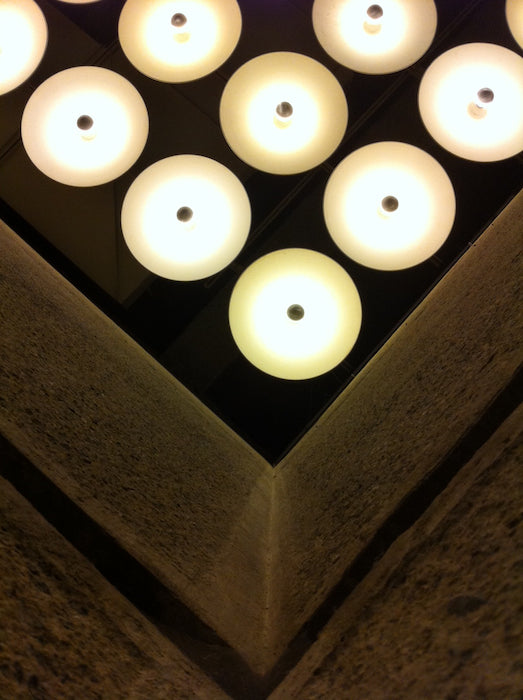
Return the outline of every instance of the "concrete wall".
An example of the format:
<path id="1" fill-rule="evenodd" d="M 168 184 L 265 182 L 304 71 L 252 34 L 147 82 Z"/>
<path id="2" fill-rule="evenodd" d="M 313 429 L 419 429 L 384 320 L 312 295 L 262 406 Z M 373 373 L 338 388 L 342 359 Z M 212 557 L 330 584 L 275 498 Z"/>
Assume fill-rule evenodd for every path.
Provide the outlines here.
<path id="1" fill-rule="evenodd" d="M 261 457 L 19 239 L 4 224 L 0 227 L 0 433 L 103 527 L 180 598 L 248 659 L 253 668 L 264 667 L 265 641 L 266 556 L 272 480 L 272 469 Z"/>
<path id="2" fill-rule="evenodd" d="M 521 339 L 523 335 L 521 233 L 523 229 L 523 193 L 519 195 L 433 290 L 340 397 L 276 469 L 275 526 L 279 534 L 278 550 L 274 552 L 273 571 L 274 600 L 272 609 L 277 647 L 283 648 L 328 594 L 346 569 L 404 497 L 427 477 L 513 376 L 521 360 Z"/>
<path id="3" fill-rule="evenodd" d="M 186 698 L 217 699 L 228 697 L 172 645 L 142 616 L 62 537 L 4 480 L 0 478 L 0 697 L 6 700 L 18 698 L 57 699 L 125 698 L 134 699 Z"/>
<path id="4" fill-rule="evenodd" d="M 523 446 L 522 442 L 523 412 L 521 408 L 504 423 L 433 504 L 422 518 L 395 543 L 378 565 L 334 616 L 317 642 L 270 698 L 276 700 L 326 698 L 351 698 L 379 700 L 383 698 L 466 699 L 519 700 L 523 686 Z"/>
<path id="5" fill-rule="evenodd" d="M 225 640 L 259 677 L 230 690 L 233 698 L 262 698 L 279 685 L 274 697 L 380 697 L 393 682 L 397 697 L 440 697 L 440 689 L 451 697 L 487 691 L 487 697 L 503 697 L 517 686 L 523 645 L 515 645 L 516 574 L 522 574 L 512 548 L 521 483 L 516 480 L 516 423 L 508 422 L 463 471 L 465 481 L 451 483 L 421 522 L 393 546 L 334 615 L 325 613 L 319 641 L 305 641 L 309 650 L 287 679 L 283 678 L 299 659 L 290 640 L 308 623 L 347 570 L 409 493 L 421 488 L 474 426 L 478 426 L 496 397 L 503 397 L 521 359 L 521 241 L 523 198 L 521 193 L 457 264 L 274 472 L 261 458 L 3 225 L 0 235 L 0 435 L 53 484 Z M 45 627 L 54 646 L 63 620 L 57 608 L 39 609 L 40 598 L 27 627 L 11 624 L 0 662 L 10 683 L 26 683 L 41 656 L 26 642 Z M 39 555 L 31 543 L 43 521 L 34 512 L 16 526 L 24 563 L 12 571 L 22 590 L 12 581 L 0 596 L 8 617 L 32 602 L 35 583 L 25 572 Z M 189 694 L 217 692 L 171 643 L 166 664 L 181 665 Z M 136 681 L 165 672 L 148 664 L 157 643 L 145 634 Z M 69 637 L 72 694 L 77 694 L 82 637 Z M 3 536 L 12 531 L 11 503 L 21 499 L 1 484 L 10 501 L 0 515 Z M 79 577 L 74 575 L 59 607 L 74 610 Z M 28 659 L 22 681 L 7 648 Z M 108 685 L 108 697 L 131 697 L 126 686 Z M 100 625 L 113 640 L 113 622 L 102 614 Z M 133 620 L 138 613 L 127 603 L 118 615 Z M 183 698 L 174 670 L 172 692 Z M 64 571 L 67 575 L 70 548 L 64 546 Z M 486 551 L 476 546 L 479 531 Z M 9 533 L 8 551 L 17 546 Z"/>

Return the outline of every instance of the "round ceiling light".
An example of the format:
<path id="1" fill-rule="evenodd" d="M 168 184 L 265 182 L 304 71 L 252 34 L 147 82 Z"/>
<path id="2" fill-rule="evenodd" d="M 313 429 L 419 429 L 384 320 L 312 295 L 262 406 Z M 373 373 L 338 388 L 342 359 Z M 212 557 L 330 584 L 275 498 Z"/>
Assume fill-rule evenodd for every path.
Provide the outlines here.
<path id="1" fill-rule="evenodd" d="M 236 0 L 160 0 L 151 3 L 141 0 L 127 0 L 121 12 L 118 29 L 121 46 L 128 59 L 141 72 L 151 78 L 166 82 L 183 82 L 197 79 L 214 71 L 230 56 L 240 37 L 242 22 L 241 12 Z"/>
<path id="2" fill-rule="evenodd" d="M 21 124 L 22 141 L 29 157 L 38 169 L 51 178 L 61 183 L 78 186 L 91 186 L 109 182 L 123 173 L 137 160 L 145 145 L 148 133 L 148 119 L 147 110 L 142 98 L 131 83 L 115 72 L 100 67 L 85 66 L 67 69 L 52 76 L 38 87 L 29 100 L 24 111 Z"/>
<path id="3" fill-rule="evenodd" d="M 125 240 L 131 252 L 144 267 L 165 278 L 182 281 L 202 279 L 216 273 L 228 265 L 241 250 L 249 233 L 251 217 L 250 203 L 244 187 L 236 176 L 223 165 L 209 158 L 193 155 L 178 155 L 166 158 L 150 166 L 137 177 L 126 194 L 122 209 L 122 229 Z"/>
<path id="4" fill-rule="evenodd" d="M 292 248 L 275 251 L 259 258 L 244 271 L 235 286 L 230 300 L 229 319 L 232 335 L 241 352 L 255 366 L 268 374 L 285 379 L 308 379 L 327 372 L 341 362 L 353 347 L 361 328 L 362 312 L 359 294 L 351 278 L 340 265 L 325 255 L 309 250 Z"/>
<path id="5" fill-rule="evenodd" d="M 509 28 L 515 40 L 522 49 L 523 47 L 523 2 L 520 0 L 507 0 L 506 5 L 506 17 Z"/>
<path id="6" fill-rule="evenodd" d="M 5 94 L 22 84 L 35 70 L 43 57 L 47 45 L 48 33 L 46 20 L 41 10 L 34 0 L 0 0 L 0 94 Z"/>
<path id="7" fill-rule="evenodd" d="M 340 249 L 352 259 L 365 266 L 382 270 L 399 270 L 421 263 L 435 253 L 445 241 L 453 225 L 456 207 L 454 191 L 450 180 L 441 165 L 431 156 L 415 146 L 398 142 L 380 142 L 363 147 L 352 153 L 335 168 L 327 184 L 324 197 L 324 212 L 326 224 L 331 236 Z"/>
<path id="8" fill-rule="evenodd" d="M 517 154 L 523 149 L 523 58 L 506 48 L 489 43 L 470 43 L 453 48 L 439 56 L 429 67 L 421 80 L 418 97 L 421 116 L 428 131 L 439 144 L 452 153 L 466 159 L 485 162 L 505 159 Z"/>
<path id="9" fill-rule="evenodd" d="M 220 120 L 223 133 L 231 149 L 243 160 L 257 169 L 276 174 L 288 174 L 302 172 L 318 165 L 336 149 L 345 133 L 348 117 L 348 109 L 344 93 L 338 81 L 322 64 L 307 56 L 289 52 L 276 52 L 262 55 L 250 60 L 235 72 L 225 87 L 220 104 Z"/>
<path id="10" fill-rule="evenodd" d="M 437 10 L 433 0 L 382 0 L 378 3 L 372 3 L 367 0 L 315 0 L 312 11 L 313 27 L 318 40 L 326 52 L 338 62 L 357 72 L 372 74 L 384 74 L 402 70 L 417 61 L 428 49 L 434 38 L 437 22 Z"/>

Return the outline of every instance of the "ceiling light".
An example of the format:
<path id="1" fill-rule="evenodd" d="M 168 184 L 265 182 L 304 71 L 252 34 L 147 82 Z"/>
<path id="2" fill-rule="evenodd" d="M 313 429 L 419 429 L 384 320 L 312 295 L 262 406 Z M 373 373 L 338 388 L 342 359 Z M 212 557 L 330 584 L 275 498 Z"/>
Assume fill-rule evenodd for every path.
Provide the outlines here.
<path id="1" fill-rule="evenodd" d="M 255 168 L 274 174 L 288 174 L 301 172 L 317 166 L 336 149 L 345 133 L 348 117 L 348 110 L 344 92 L 335 77 L 322 64 L 304 55 L 288 52 L 277 52 L 262 55 L 252 59 L 238 69 L 229 80 L 223 92 L 220 107 L 220 121 L 225 138 L 232 149 L 240 158 Z"/>
<path id="2" fill-rule="evenodd" d="M 523 2 L 520 0 L 507 0 L 506 5 L 506 17 L 509 28 L 516 42 L 523 48 Z"/>
<path id="3" fill-rule="evenodd" d="M 0 94 L 7 93 L 22 84 L 34 71 L 42 59 L 46 48 L 48 35 L 47 24 L 44 16 L 38 5 L 32 0 L 1 0 L 0 5 Z"/>
<path id="4" fill-rule="evenodd" d="M 153 3 L 142 0 L 127 0 L 121 12 L 118 29 L 121 46 L 127 57 L 138 70 L 156 80 L 167 82 L 183 82 L 197 79 L 214 71 L 230 56 L 240 37 L 242 22 L 241 13 L 236 0 L 157 0 Z"/>
<path id="5" fill-rule="evenodd" d="M 36 166 L 49 177 L 61 183 L 78 186 L 93 186 L 111 181 L 123 173 L 136 161 L 143 149 L 148 136 L 148 114 L 143 100 L 133 85 L 119 74 L 101 67 L 83 66 L 68 69 L 55 74 L 39 86 L 28 101 L 22 117 L 21 130 L 23 143 L 29 157 Z"/>
<path id="6" fill-rule="evenodd" d="M 285 379 L 306 379 L 325 373 L 341 362 L 353 347 L 360 331 L 362 316 L 361 304 L 358 292 L 351 278 L 339 264 L 323 254 L 306 249 L 292 248 L 270 253 L 258 259 L 246 269 L 237 282 L 230 299 L 229 318 L 232 335 L 240 350 L 251 363 L 268 374 Z"/>
<path id="7" fill-rule="evenodd" d="M 489 43 L 471 43 L 456 47 L 439 56 L 428 68 L 421 81 L 419 92 L 419 108 L 425 126 L 434 139 L 450 152 L 467 159 L 479 161 L 494 161 L 508 158 L 519 153 L 523 148 L 523 58 L 506 48 Z"/>
<path id="8" fill-rule="evenodd" d="M 380 142 L 363 147 L 352 153 L 337 166 L 327 184 L 324 197 L 324 214 L 327 227 L 334 241 L 344 253 L 357 262 L 372 268 L 384 270 L 398 270 L 418 264 L 432 256 L 445 241 L 453 225 L 456 205 L 452 184 L 441 165 L 431 156 L 415 146 L 397 142 Z"/>
<path id="9" fill-rule="evenodd" d="M 312 12 L 313 26 L 318 40 L 326 52 L 341 64 L 361 73 L 376 74 L 392 73 L 408 67 L 420 58 L 427 50 L 431 44 L 435 34 L 437 22 L 437 11 L 433 0 L 382 0 L 378 3 L 372 3 L 367 0 L 315 0 Z"/>
<path id="10" fill-rule="evenodd" d="M 216 273 L 230 263 L 240 251 L 248 236 L 251 218 L 250 203 L 244 187 L 236 176 L 223 165 L 209 158 L 193 155 L 178 155 L 166 158 L 150 166 L 136 178 L 126 194 L 122 209 L 122 231 L 128 247 L 141 264 L 151 271 L 165 278 L 183 281 L 202 279 Z"/>

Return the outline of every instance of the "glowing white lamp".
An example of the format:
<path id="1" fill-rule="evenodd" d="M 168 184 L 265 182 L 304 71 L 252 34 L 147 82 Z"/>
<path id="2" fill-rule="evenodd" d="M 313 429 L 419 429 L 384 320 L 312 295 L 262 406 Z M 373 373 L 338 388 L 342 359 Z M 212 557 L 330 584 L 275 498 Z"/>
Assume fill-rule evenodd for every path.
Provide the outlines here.
<path id="1" fill-rule="evenodd" d="M 51 178 L 61 183 L 78 186 L 93 186 L 111 181 L 127 170 L 137 160 L 145 145 L 148 133 L 148 116 L 146 107 L 140 95 L 131 83 L 117 73 L 100 67 L 86 66 L 67 69 L 52 76 L 39 86 L 28 101 L 23 114 L 21 125 L 22 141 L 29 157 L 38 169 Z"/>
<path id="2" fill-rule="evenodd" d="M 359 334 L 362 318 L 361 304 L 358 292 L 351 278 L 340 265 L 325 255 L 310 250 L 291 248 L 270 253 L 257 260 L 244 271 L 235 286 L 230 300 L 229 321 L 233 337 L 243 355 L 254 365 L 266 373 L 285 379 L 307 379 L 325 373 L 341 362 L 352 348 Z"/>
<path id="3" fill-rule="evenodd" d="M 523 48 L 523 4 L 522 0 L 507 0 L 506 5 L 506 17 L 509 28 L 516 42 Z"/>
<path id="4" fill-rule="evenodd" d="M 214 71 L 230 56 L 240 37 L 242 22 L 241 13 L 236 0 L 157 0 L 153 2 L 142 0 L 127 0 L 121 12 L 118 29 L 121 46 L 127 57 L 136 68 L 149 77 L 163 82 L 183 82 L 197 79 Z"/>
<path id="5" fill-rule="evenodd" d="M 341 162 L 333 172 L 327 184 L 324 197 L 324 212 L 326 224 L 331 236 L 340 249 L 352 259 L 365 266 L 382 270 L 398 270 L 418 264 L 432 256 L 445 241 L 453 225 L 456 207 L 454 191 L 451 182 L 441 165 L 431 156 L 415 146 L 398 142 L 380 142 L 363 147 L 352 153 Z"/>
<path id="6" fill-rule="evenodd" d="M 449 151 L 463 158 L 478 161 L 498 161 L 512 156 L 523 150 L 523 58 L 506 48 L 489 43 L 470 43 L 453 48 L 439 56 L 427 69 L 420 84 L 418 99 L 421 116 L 428 131 L 439 144 Z"/>
<path id="7" fill-rule="evenodd" d="M 434 38 L 437 22 L 437 11 L 433 0 L 382 0 L 378 3 L 373 3 L 368 0 L 315 0 L 312 13 L 314 31 L 324 50 L 338 62 L 357 72 L 372 74 L 384 74 L 402 70 L 417 61 L 428 49 Z"/>
<path id="8" fill-rule="evenodd" d="M 344 93 L 338 81 L 322 64 L 307 56 L 289 52 L 276 52 L 262 55 L 250 60 L 235 72 L 225 87 L 220 104 L 220 120 L 223 133 L 230 147 L 243 160 L 257 169 L 276 174 L 286 174 L 302 172 L 318 165 L 336 149 L 345 133 L 348 117 L 348 109 Z"/>
<path id="9" fill-rule="evenodd" d="M 34 71 L 42 59 L 47 45 L 48 33 L 47 25 L 44 15 L 34 0 L 0 0 L 0 94 L 7 93 L 22 84 Z"/>
<path id="10" fill-rule="evenodd" d="M 196 280 L 210 276 L 227 266 L 241 250 L 249 233 L 251 217 L 250 203 L 244 187 L 235 175 L 223 165 L 209 158 L 193 155 L 179 155 L 166 158 L 150 166 L 138 176 L 129 189 L 123 203 L 121 218 L 123 235 L 130 250 L 140 263 L 153 272 L 165 278 L 182 281 Z"/>

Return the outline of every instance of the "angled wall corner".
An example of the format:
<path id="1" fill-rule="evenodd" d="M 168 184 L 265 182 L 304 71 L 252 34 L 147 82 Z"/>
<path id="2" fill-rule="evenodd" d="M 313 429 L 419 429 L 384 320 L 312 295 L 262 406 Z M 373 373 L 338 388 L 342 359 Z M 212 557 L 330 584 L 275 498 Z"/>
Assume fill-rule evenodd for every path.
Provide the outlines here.
<path id="1" fill-rule="evenodd" d="M 9 442 L 247 660 L 254 674 L 265 675 L 399 502 L 430 474 L 509 382 L 518 364 L 521 327 L 519 254 L 523 201 L 521 193 L 451 270 L 340 397 L 275 470 L 32 251 L 6 225 L 0 225 L 0 325 L 5 331 L 0 334 L 0 432 Z"/>
<path id="2" fill-rule="evenodd" d="M 523 192 L 519 193 L 430 293 L 293 450 L 275 469 L 275 525 L 280 538 L 273 552 L 272 586 L 278 597 L 273 602 L 274 648 L 281 653 L 313 614 L 378 529 L 412 490 L 426 479 L 510 381 L 520 364 L 523 323 L 521 312 L 521 232 L 523 228 Z"/>
<path id="3" fill-rule="evenodd" d="M 265 606 L 267 595 L 267 550 L 273 476 L 272 467 L 25 244 L 4 223 L 0 226 L 0 433 L 35 466 L 147 568 L 185 604 L 243 656 L 255 671 L 266 671 Z"/>

